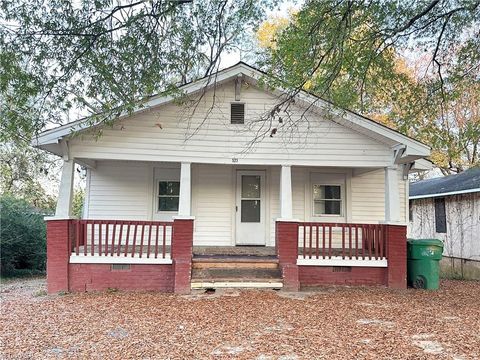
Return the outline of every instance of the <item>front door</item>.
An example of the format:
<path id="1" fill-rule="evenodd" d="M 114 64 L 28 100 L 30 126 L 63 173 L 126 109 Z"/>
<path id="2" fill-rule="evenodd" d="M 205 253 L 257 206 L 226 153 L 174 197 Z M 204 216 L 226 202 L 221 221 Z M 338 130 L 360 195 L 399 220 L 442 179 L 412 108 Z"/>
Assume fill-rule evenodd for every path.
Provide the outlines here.
<path id="1" fill-rule="evenodd" d="M 265 245 L 265 171 L 237 171 L 236 194 L 236 245 Z"/>

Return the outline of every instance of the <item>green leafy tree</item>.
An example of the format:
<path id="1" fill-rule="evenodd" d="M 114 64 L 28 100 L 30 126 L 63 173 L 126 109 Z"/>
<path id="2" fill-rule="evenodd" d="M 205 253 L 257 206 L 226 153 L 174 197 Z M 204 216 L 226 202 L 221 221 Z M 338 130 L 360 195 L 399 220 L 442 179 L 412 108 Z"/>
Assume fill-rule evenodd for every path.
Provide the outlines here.
<path id="1" fill-rule="evenodd" d="M 53 0 L 5 0 L 1 2 L 0 23 L 0 66 L 1 140 L 27 138 L 51 123 L 62 123 L 79 113 L 90 116 L 91 123 L 107 122 L 122 113 L 128 113 L 154 94 L 170 94 L 179 95 L 178 86 L 199 77 L 211 77 L 219 68 L 221 55 L 235 49 L 264 15 L 264 10 L 272 4 L 267 0 L 248 0 L 232 1 L 222 0 L 200 1 L 162 0 L 97 0 L 75 1 Z"/>
<path id="2" fill-rule="evenodd" d="M 416 137 L 431 145 L 434 151 L 432 158 L 444 173 L 456 172 L 478 163 L 478 145 L 480 130 L 478 115 L 478 93 L 480 78 L 480 1 L 471 0 L 389 1 L 310 0 L 306 2 L 299 11 L 291 15 L 288 26 L 278 20 L 265 25 L 258 35 L 265 48 L 261 55 L 261 62 L 273 76 L 266 80 L 268 86 L 281 86 L 289 90 L 289 96 L 278 103 L 276 110 L 290 106 L 292 97 L 301 90 L 307 90 L 314 93 L 338 106 L 359 111 L 403 132 Z M 424 59 L 421 69 L 415 72 L 407 66 L 404 55 L 417 61 Z M 283 119 L 281 123 L 272 125 L 275 131 L 293 126 Z M 277 24 L 278 31 L 272 31 L 272 25 Z"/>

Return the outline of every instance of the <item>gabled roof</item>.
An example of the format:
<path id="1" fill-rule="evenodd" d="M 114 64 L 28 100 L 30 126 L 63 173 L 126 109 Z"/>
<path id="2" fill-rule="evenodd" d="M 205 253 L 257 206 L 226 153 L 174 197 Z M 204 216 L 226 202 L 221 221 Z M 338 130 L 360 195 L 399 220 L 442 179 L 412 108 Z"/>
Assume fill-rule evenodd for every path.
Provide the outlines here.
<path id="1" fill-rule="evenodd" d="M 424 198 L 445 196 L 468 193 L 480 192 L 480 167 L 475 167 L 461 173 L 442 177 L 424 180 L 412 183 L 410 183 L 410 199 L 417 199 Z"/>
<path id="2" fill-rule="evenodd" d="M 404 148 L 402 159 L 403 163 L 412 162 L 430 155 L 430 147 L 416 140 L 365 117 L 348 110 L 342 109 L 308 92 L 302 91 L 295 98 L 308 104 L 313 104 L 312 110 L 327 111 L 335 115 L 334 120 L 340 124 L 349 127 L 386 143 L 393 147 L 399 146 Z M 256 83 L 267 74 L 243 62 L 239 62 L 231 67 L 224 69 L 209 77 L 203 78 L 181 86 L 180 90 L 186 95 L 193 94 L 203 89 L 215 86 L 232 80 L 241 75 L 251 82 Z M 59 144 L 62 139 L 76 132 L 88 129 L 93 125 L 85 118 L 42 132 L 37 138 L 32 141 L 32 145 L 60 155 L 61 151 Z M 153 96 L 140 107 L 136 109 L 130 114 L 123 114 L 118 118 L 123 118 L 173 101 L 175 96 Z M 272 92 L 276 95 L 281 95 L 287 93 L 282 89 L 278 89 Z"/>

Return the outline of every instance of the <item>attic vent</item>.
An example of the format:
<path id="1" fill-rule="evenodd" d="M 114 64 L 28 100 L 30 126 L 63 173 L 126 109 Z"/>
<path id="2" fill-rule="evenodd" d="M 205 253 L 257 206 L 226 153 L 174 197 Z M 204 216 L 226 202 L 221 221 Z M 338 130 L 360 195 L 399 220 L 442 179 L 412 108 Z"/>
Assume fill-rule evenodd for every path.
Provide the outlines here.
<path id="1" fill-rule="evenodd" d="M 231 124 L 244 124 L 244 119 L 245 111 L 244 106 L 245 108 L 245 104 L 241 103 L 231 103 Z"/>

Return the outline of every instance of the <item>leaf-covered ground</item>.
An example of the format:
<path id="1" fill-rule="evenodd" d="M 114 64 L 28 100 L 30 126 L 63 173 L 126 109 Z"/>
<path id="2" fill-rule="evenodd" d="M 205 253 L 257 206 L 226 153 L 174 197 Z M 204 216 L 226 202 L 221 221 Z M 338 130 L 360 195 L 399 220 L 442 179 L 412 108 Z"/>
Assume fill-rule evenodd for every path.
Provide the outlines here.
<path id="1" fill-rule="evenodd" d="M 480 358 L 480 282 L 444 281 L 440 291 L 430 292 L 415 290 L 396 291 L 383 288 L 361 288 L 331 287 L 296 293 L 265 291 L 230 291 L 184 296 L 155 293 L 127 293 L 121 292 L 74 294 L 49 296 L 44 294 L 44 278 L 3 283 L 0 325 L 2 358 L 7 359 L 198 359 L 376 359 L 421 359 L 426 358 L 465 359 Z"/>

